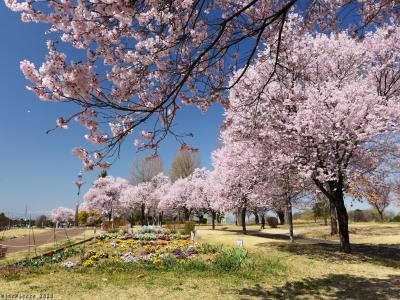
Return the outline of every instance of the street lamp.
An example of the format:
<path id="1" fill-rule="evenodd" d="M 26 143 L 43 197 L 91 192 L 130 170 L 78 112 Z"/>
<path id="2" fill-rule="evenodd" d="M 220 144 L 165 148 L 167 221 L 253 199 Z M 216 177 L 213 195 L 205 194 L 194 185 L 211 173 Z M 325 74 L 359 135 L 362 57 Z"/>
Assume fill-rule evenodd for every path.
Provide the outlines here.
<path id="1" fill-rule="evenodd" d="M 78 216 L 79 204 L 80 190 L 82 185 L 84 184 L 83 177 L 82 173 L 79 173 L 77 179 L 75 183 L 78 189 L 77 196 L 76 208 L 75 215 L 75 226 L 78 226 Z"/>

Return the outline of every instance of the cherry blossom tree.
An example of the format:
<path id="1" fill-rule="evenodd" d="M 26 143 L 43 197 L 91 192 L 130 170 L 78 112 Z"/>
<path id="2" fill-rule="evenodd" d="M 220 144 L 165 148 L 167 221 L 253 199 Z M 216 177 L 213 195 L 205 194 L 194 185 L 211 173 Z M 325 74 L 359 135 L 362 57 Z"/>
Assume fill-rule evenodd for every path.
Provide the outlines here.
<path id="1" fill-rule="evenodd" d="M 222 139 L 225 144 L 223 147 L 213 152 L 212 158 L 214 170 L 210 176 L 216 195 L 214 205 L 215 209 L 224 212 L 240 211 L 240 222 L 244 233 L 246 233 L 246 212 L 253 209 L 264 209 L 269 206 L 269 202 L 270 198 L 266 199 L 257 190 L 260 184 L 266 182 L 267 178 L 267 173 L 264 168 L 265 158 L 263 158 L 259 148 L 255 147 L 249 143 L 240 142 L 230 143 L 228 138 L 227 131 L 223 131 Z"/>
<path id="2" fill-rule="evenodd" d="M 146 203 L 148 199 L 150 192 L 150 186 L 149 182 L 143 182 L 134 186 L 130 185 L 122 192 L 121 197 L 121 201 L 126 208 L 130 211 L 135 211 L 133 210 L 139 209 L 141 213 L 141 225 L 144 226 L 145 224 L 145 215 Z"/>
<path id="3" fill-rule="evenodd" d="M 159 211 L 158 206 L 161 199 L 166 192 L 170 184 L 169 178 L 162 173 L 160 173 L 155 176 L 149 181 L 140 183 L 134 186 L 130 185 L 122 192 L 121 199 L 122 204 L 130 210 L 141 209 L 141 221 L 142 225 L 145 225 L 146 215 L 149 216 L 150 215 L 154 218 L 158 217 L 160 222 L 160 215 L 161 211 Z"/>
<path id="4" fill-rule="evenodd" d="M 70 223 L 73 221 L 74 217 L 74 212 L 72 209 L 63 207 L 59 207 L 57 208 L 52 210 L 50 214 L 50 218 L 51 218 L 53 222 L 65 222 Z"/>
<path id="5" fill-rule="evenodd" d="M 166 193 L 162 195 L 160 201 L 158 205 L 159 210 L 172 216 L 178 217 L 178 220 L 180 220 L 182 215 L 183 220 L 189 220 L 191 214 L 194 209 L 187 204 L 191 200 L 192 185 L 191 187 L 190 177 L 177 179 L 173 184 L 171 184 Z"/>
<path id="6" fill-rule="evenodd" d="M 227 113 L 226 123 L 231 129 L 229 133 L 232 140 L 251 140 L 274 153 L 271 157 L 271 165 L 278 167 L 282 165 L 292 166 L 299 175 L 313 181 L 321 192 L 334 203 L 337 211 L 341 249 L 346 252 L 350 252 L 347 211 L 344 202 L 344 196 L 348 184 L 367 170 L 375 169 L 386 156 L 397 152 L 396 137 L 400 114 L 399 100 L 400 86 L 399 51 L 400 27 L 393 25 L 388 25 L 366 34 L 362 40 L 355 40 L 344 32 L 327 35 L 321 34 L 292 35 L 291 43 L 282 44 L 281 60 L 271 78 L 271 70 L 274 60 L 273 49 L 268 48 L 259 55 L 256 63 L 248 69 L 246 75 L 230 92 L 230 107 Z M 297 25 L 294 19 L 288 26 L 287 32 L 296 32 Z M 256 103 L 253 107 L 245 104 Z M 239 69 L 237 76 L 242 75 Z"/>
<path id="7" fill-rule="evenodd" d="M 268 62 L 270 75 L 274 73 L 281 60 L 282 45 L 285 40 L 290 42 L 291 37 L 285 34 L 285 25 L 291 12 L 297 12 L 297 34 L 316 30 L 330 32 L 347 27 L 356 36 L 360 36 L 367 30 L 385 22 L 390 18 L 398 22 L 398 2 L 391 0 L 367 0 L 355 2 L 351 0 L 320 0 L 310 1 L 288 0 L 279 1 L 265 0 L 236 1 L 230 0 L 198 0 L 172 1 L 156 0 L 127 1 L 27 0 L 5 0 L 5 4 L 12 10 L 21 13 L 22 21 L 49 23 L 52 40 L 47 43 L 49 54 L 40 68 L 26 60 L 21 62 L 22 71 L 31 84 L 30 88 L 41 100 L 53 102 L 71 102 L 77 104 L 78 110 L 74 115 L 61 117 L 57 121 L 57 127 L 65 129 L 74 118 L 89 130 L 85 138 L 99 147 L 98 151 L 89 151 L 79 148 L 73 152 L 84 160 L 85 169 L 89 170 L 96 166 L 103 168 L 110 165 L 103 160 L 119 150 L 120 143 L 134 132 L 142 137 L 134 143 L 141 148 L 152 149 L 169 133 L 174 133 L 171 125 L 182 103 L 195 105 L 204 111 L 215 101 L 227 106 L 226 95 L 228 90 L 235 86 L 248 71 L 255 58 L 266 47 L 274 49 L 274 59 Z M 86 51 L 86 54 L 71 58 L 61 51 L 60 43 L 66 43 L 77 49 Z M 230 75 L 238 68 L 242 68 L 235 80 L 229 82 Z M 153 122 L 149 130 L 142 126 L 149 121 Z"/>
<path id="8" fill-rule="evenodd" d="M 187 206 L 197 211 L 205 212 L 207 214 L 211 217 L 212 229 L 215 230 L 215 223 L 218 210 L 215 207 L 216 197 L 218 196 L 215 192 L 215 187 L 211 177 L 210 172 L 204 168 L 198 168 L 194 170 L 189 179 L 191 183 L 191 194 L 187 202 Z"/>
<path id="9" fill-rule="evenodd" d="M 115 216 L 120 216 L 126 212 L 126 208 L 124 204 L 121 200 L 121 195 L 124 190 L 128 187 L 128 183 L 126 179 L 120 178 L 115 178 L 111 176 L 107 176 L 103 178 L 98 178 L 93 184 L 84 197 L 84 204 L 86 209 L 98 211 L 108 218 L 108 221 L 112 221 Z"/>

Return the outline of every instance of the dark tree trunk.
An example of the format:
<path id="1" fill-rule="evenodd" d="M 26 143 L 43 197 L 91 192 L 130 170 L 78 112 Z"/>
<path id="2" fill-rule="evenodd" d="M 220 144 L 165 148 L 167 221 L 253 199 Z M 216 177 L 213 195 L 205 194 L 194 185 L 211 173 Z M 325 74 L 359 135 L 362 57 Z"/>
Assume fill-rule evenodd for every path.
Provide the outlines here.
<path id="1" fill-rule="evenodd" d="M 243 234 L 247 234 L 246 227 L 246 207 L 244 207 L 243 209 L 242 207 L 241 214 L 241 222 L 243 233 Z"/>
<path id="2" fill-rule="evenodd" d="M 276 213 L 278 216 L 280 223 L 280 225 L 284 225 L 285 223 L 285 212 L 282 210 L 277 210 Z"/>
<path id="3" fill-rule="evenodd" d="M 189 221 L 190 217 L 190 211 L 186 208 L 183 209 L 184 215 L 184 221 Z"/>
<path id="4" fill-rule="evenodd" d="M 342 251 L 346 253 L 350 253 L 351 251 L 350 243 L 349 239 L 348 222 L 348 216 L 344 201 L 343 186 L 342 184 L 337 184 L 334 189 L 330 189 L 333 191 L 332 195 L 332 199 L 335 205 L 336 209 L 339 228 L 340 246 Z"/>
<path id="5" fill-rule="evenodd" d="M 287 208 L 287 214 L 289 229 L 289 237 L 291 242 L 293 242 L 294 238 L 293 229 L 293 224 L 292 207 L 291 199 L 287 198 L 286 205 L 287 205 L 286 210 Z"/>
<path id="6" fill-rule="evenodd" d="M 141 204 L 141 226 L 145 226 L 145 204 Z"/>
<path id="7" fill-rule="evenodd" d="M 263 213 L 261 216 L 261 229 L 265 229 L 265 216 Z"/>
<path id="8" fill-rule="evenodd" d="M 380 217 L 381 222 L 385 221 L 384 220 L 384 214 L 383 216 L 384 209 L 382 210 L 376 205 L 374 205 Z"/>
<path id="9" fill-rule="evenodd" d="M 258 225 L 259 225 L 260 222 L 259 217 L 257 212 L 254 212 L 255 220 L 255 224 Z"/>
<path id="10" fill-rule="evenodd" d="M 335 205 L 332 201 L 329 201 L 330 209 L 330 215 L 331 231 L 331 235 L 335 235 L 338 234 L 337 217 L 337 215 Z"/>
<path id="11" fill-rule="evenodd" d="M 216 212 L 216 219 L 217 223 L 219 223 L 220 224 L 222 220 L 223 216 L 223 214 L 222 214 L 218 212 L 217 214 Z"/>
<path id="12" fill-rule="evenodd" d="M 212 222 L 212 230 L 215 230 L 215 225 L 216 213 L 213 209 L 211 214 Z"/>
<path id="13" fill-rule="evenodd" d="M 383 211 L 379 211 L 378 209 L 378 212 L 380 216 L 381 222 L 384 222 L 384 218 Z"/>

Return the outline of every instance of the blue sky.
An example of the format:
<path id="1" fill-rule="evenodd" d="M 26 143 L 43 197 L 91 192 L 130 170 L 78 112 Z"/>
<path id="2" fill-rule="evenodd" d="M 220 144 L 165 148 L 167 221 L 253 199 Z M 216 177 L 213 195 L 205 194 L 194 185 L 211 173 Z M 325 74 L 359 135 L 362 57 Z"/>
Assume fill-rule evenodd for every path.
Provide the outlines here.
<path id="1" fill-rule="evenodd" d="M 78 173 L 81 169 L 81 161 L 71 154 L 72 148 L 86 143 L 82 135 L 86 132 L 80 125 L 74 123 L 68 131 L 59 130 L 46 135 L 46 130 L 53 128 L 57 118 L 76 111 L 73 105 L 47 103 L 39 101 L 36 96 L 25 88 L 28 83 L 20 72 L 19 63 L 23 58 L 34 62 L 37 66 L 41 64 L 47 52 L 46 41 L 49 37 L 44 34 L 48 27 L 42 24 L 22 23 L 19 15 L 8 10 L 1 0 L 0 5 L 0 72 L 1 107 L 0 112 L 0 158 L 1 162 L 0 177 L 0 210 L 15 216 L 23 215 L 26 204 L 33 215 L 50 210 L 59 206 L 73 207 L 76 200 L 76 188 L 74 182 Z M 190 145 L 200 148 L 202 165 L 210 168 L 210 154 L 217 146 L 219 129 L 222 119 L 223 108 L 215 105 L 208 113 L 204 114 L 194 107 L 184 107 L 176 119 L 178 131 L 194 133 L 194 137 L 185 139 Z M 114 164 L 109 173 L 114 176 L 127 177 L 133 160 L 145 153 L 137 153 L 130 140 L 122 148 L 121 158 Z M 161 146 L 160 152 L 167 171 L 179 146 L 173 138 L 168 138 Z M 85 184 L 82 190 L 83 194 L 99 172 L 84 173 Z M 357 204 L 353 207 L 369 207 L 364 204 Z"/>
<path id="2" fill-rule="evenodd" d="M 38 66 L 42 63 L 47 52 L 46 41 L 49 37 L 44 34 L 48 26 L 42 24 L 22 23 L 18 14 L 10 12 L 1 0 L 0 6 L 0 85 L 2 106 L 0 110 L 0 157 L 1 161 L 0 180 L 0 210 L 14 214 L 24 214 L 26 204 L 32 213 L 50 210 L 59 206 L 73 207 L 76 200 L 75 178 L 81 169 L 81 161 L 71 154 L 72 148 L 86 143 L 83 137 L 85 130 L 74 122 L 67 131 L 58 130 L 46 135 L 46 130 L 54 127 L 56 119 L 61 116 L 68 116 L 67 112 L 74 112 L 75 107 L 70 105 L 46 103 L 38 100 L 36 96 L 25 88 L 28 83 L 23 76 L 19 68 L 19 62 L 25 58 L 33 62 Z M 201 159 L 203 166 L 210 167 L 210 154 L 217 144 L 219 128 L 222 118 L 223 108 L 215 105 L 206 115 L 194 107 L 184 107 L 177 119 L 177 129 L 181 132 L 192 132 L 195 137 L 184 139 L 191 145 L 200 148 Z M 124 177 L 128 176 L 131 163 L 138 155 L 143 157 L 144 153 L 138 153 L 134 147 L 131 140 L 123 146 L 121 157 L 110 170 L 111 175 Z M 179 146 L 173 138 L 168 138 L 162 145 L 160 152 L 167 170 Z M 83 194 L 100 170 L 83 174 L 86 183 L 83 187 Z"/>

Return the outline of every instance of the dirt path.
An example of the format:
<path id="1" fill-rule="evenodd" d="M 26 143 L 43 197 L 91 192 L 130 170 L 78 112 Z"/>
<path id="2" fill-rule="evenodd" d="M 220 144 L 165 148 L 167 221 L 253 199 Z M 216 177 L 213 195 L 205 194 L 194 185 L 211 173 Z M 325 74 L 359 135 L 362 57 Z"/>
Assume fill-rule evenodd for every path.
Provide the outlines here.
<path id="1" fill-rule="evenodd" d="M 31 245 L 31 249 L 34 245 L 39 246 L 54 242 L 54 237 L 58 241 L 66 240 L 70 238 L 81 234 L 86 230 L 82 228 L 71 228 L 67 229 L 55 229 L 55 236 L 53 230 L 50 230 L 47 232 L 35 234 L 34 239 L 35 237 L 35 243 L 31 232 L 30 236 L 26 236 L 14 239 L 3 241 L 0 242 L 0 244 L 5 246 L 8 248 L 7 252 L 10 253 L 22 251 L 29 249 L 29 245 Z"/>

